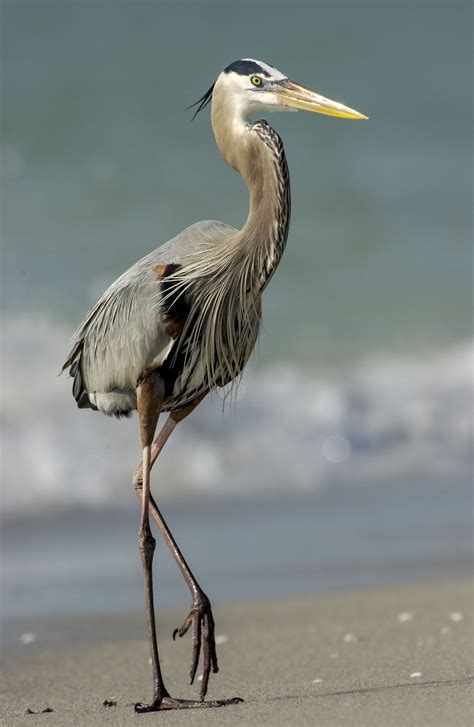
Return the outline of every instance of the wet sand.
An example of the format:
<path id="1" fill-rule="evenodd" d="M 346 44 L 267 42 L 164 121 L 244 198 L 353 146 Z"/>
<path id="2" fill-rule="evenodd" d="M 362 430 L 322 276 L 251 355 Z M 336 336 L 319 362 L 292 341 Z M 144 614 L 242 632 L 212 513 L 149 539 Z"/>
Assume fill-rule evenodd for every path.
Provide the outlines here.
<path id="1" fill-rule="evenodd" d="M 214 699 L 238 696 L 246 700 L 241 704 L 216 709 L 135 716 L 132 704 L 150 698 L 151 679 L 142 613 L 61 619 L 45 618 L 32 621 L 17 649 L 6 651 L 3 660 L 4 693 L 1 699 L 2 725 L 128 725 L 132 724 L 227 725 L 285 725 L 419 727 L 426 725 L 457 727 L 473 724 L 473 585 L 467 579 L 426 585 L 218 606 L 214 607 L 221 673 L 211 678 L 209 697 Z M 184 608 L 159 613 L 160 651 L 168 687 L 174 696 L 192 698 L 198 694 L 199 684 L 190 687 L 186 682 L 190 661 L 190 637 L 173 644 L 170 633 L 185 615 Z M 28 709 L 41 714 L 25 714 Z"/>

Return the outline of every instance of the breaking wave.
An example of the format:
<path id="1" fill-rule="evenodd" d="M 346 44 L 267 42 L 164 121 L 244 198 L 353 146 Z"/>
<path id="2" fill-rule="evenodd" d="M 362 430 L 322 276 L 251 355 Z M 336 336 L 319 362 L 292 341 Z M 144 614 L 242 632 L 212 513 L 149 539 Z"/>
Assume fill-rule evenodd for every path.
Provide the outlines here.
<path id="1" fill-rule="evenodd" d="M 250 368 L 244 376 L 236 406 L 223 408 L 220 395 L 213 395 L 174 433 L 153 475 L 153 490 L 169 498 L 189 492 L 237 496 L 295 490 L 309 490 L 344 481 L 359 485 L 389 478 L 471 476 L 473 421 L 472 381 L 474 342 L 464 342 L 451 349 L 414 357 L 397 358 L 382 356 L 362 361 L 345 373 L 316 372 L 312 375 L 289 366 Z M 119 423 L 91 411 L 78 411 L 70 394 L 70 380 L 57 375 L 67 352 L 70 331 L 45 319 L 25 316 L 3 322 L 3 368 L 1 378 L 3 444 L 3 512 L 36 511 L 75 504 L 92 505 L 127 503 L 132 499 L 131 474 L 141 454 L 136 419 Z"/>

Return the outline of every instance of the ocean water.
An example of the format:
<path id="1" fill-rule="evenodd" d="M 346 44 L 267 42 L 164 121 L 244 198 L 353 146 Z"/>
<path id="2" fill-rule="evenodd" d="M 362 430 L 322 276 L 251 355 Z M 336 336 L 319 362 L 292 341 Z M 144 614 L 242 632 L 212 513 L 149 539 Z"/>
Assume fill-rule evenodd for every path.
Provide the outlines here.
<path id="1" fill-rule="evenodd" d="M 367 123 L 344 122 L 303 114 L 274 114 L 268 117 L 284 138 L 292 180 L 293 211 L 287 252 L 264 297 L 264 324 L 257 350 L 241 385 L 236 404 L 223 406 L 222 395 L 211 396 L 175 433 L 153 474 L 153 487 L 164 501 L 202 497 L 229 504 L 269 495 L 307 497 L 354 488 L 364 503 L 388 482 L 433 484 L 471 481 L 472 469 L 472 135 L 471 4 L 462 2 L 227 3 L 207 2 L 43 2 L 2 2 L 1 257 L 2 311 L 2 510 L 8 522 L 26 524 L 51 512 L 88 512 L 90 508 L 125 507 L 133 498 L 130 482 L 140 451 L 136 420 L 119 423 L 75 407 L 66 376 L 58 377 L 74 329 L 106 286 L 137 259 L 196 220 L 216 217 L 239 227 L 247 216 L 247 193 L 240 179 L 218 158 L 206 110 L 191 124 L 187 106 L 203 94 L 225 64 L 248 55 L 273 63 L 291 77 L 370 115 Z M 459 515 L 468 500 L 453 485 Z M 393 520 L 402 529 L 402 511 L 393 509 Z"/>
<path id="2" fill-rule="evenodd" d="M 218 498 L 208 493 L 164 504 L 163 512 L 200 584 L 215 604 L 341 590 L 349 590 L 468 577 L 472 575 L 472 488 L 469 482 L 453 476 L 434 479 L 389 479 L 360 487 L 347 483 L 312 492 L 281 494 L 271 498 L 254 496 Z M 143 581 L 137 541 L 139 501 L 128 507 L 111 505 L 107 508 L 71 507 L 59 512 L 9 518 L 2 528 L 2 625 L 0 637 L 4 645 L 26 649 L 22 634 L 33 633 L 43 645 L 52 639 L 68 642 L 75 629 L 70 620 L 66 630 L 54 617 L 66 615 L 136 611 L 143 610 Z M 178 621 L 183 618 L 190 601 L 189 592 L 171 556 L 158 537 L 154 565 L 154 577 L 157 609 L 175 607 Z"/>
<path id="3" fill-rule="evenodd" d="M 3 422 L 5 439 L 4 504 L 7 510 L 80 502 L 103 502 L 128 478 L 138 451 L 135 423 L 116 424 L 88 412 L 77 412 L 64 379 L 56 378 L 75 328 L 102 290 L 135 260 L 197 219 L 218 218 L 239 226 L 245 218 L 247 201 L 242 182 L 219 160 L 206 111 L 192 125 L 184 108 L 205 90 L 220 69 L 232 59 L 251 54 L 271 61 L 293 77 L 368 113 L 370 122 L 356 124 L 302 114 L 273 114 L 270 118 L 285 139 L 293 186 L 293 218 L 286 255 L 265 296 L 263 332 L 238 405 L 221 416 L 219 400 L 204 405 L 182 429 L 163 461 L 165 493 L 213 488 L 221 492 L 287 487 L 314 488 L 341 477 L 378 478 L 389 472 L 466 468 L 470 434 L 472 351 L 472 284 L 470 4 L 448 3 L 255 3 L 265 15 L 265 34 L 246 21 L 247 3 L 239 11 L 224 3 L 75 2 L 7 3 L 2 4 L 3 45 L 2 182 Z"/>
<path id="4" fill-rule="evenodd" d="M 308 492 L 340 483 L 369 484 L 389 478 L 470 477 L 472 460 L 472 344 L 466 343 L 444 350 L 413 358 L 379 355 L 353 365 L 349 371 L 306 371 L 286 363 L 250 367 L 242 382 L 235 403 L 224 402 L 222 394 L 214 393 L 176 430 L 157 463 L 152 480 L 161 497 L 170 498 L 199 493 L 213 493 L 216 497 Z M 57 376 L 68 330 L 64 327 L 53 328 L 49 320 L 28 317 L 8 322 L 4 327 L 8 344 L 3 373 L 2 414 L 4 422 L 3 513 L 34 512 L 71 505 L 126 505 L 132 497 L 131 476 L 141 456 L 137 419 L 115 421 L 90 410 L 78 411 L 70 394 L 70 380 Z M 30 361 L 26 377 L 25 362 Z"/>

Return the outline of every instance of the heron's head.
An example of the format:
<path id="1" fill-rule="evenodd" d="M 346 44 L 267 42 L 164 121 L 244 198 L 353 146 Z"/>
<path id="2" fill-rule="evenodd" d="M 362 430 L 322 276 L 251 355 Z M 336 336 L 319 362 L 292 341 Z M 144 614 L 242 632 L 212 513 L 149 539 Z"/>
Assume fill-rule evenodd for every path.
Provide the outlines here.
<path id="1" fill-rule="evenodd" d="M 252 59 L 241 59 L 227 66 L 210 89 L 197 103 L 198 108 L 195 115 L 210 102 L 214 95 L 224 99 L 227 107 L 232 107 L 237 117 L 246 119 L 253 114 L 266 111 L 304 110 L 346 119 L 367 119 L 364 115 L 338 102 L 327 98 L 289 79 L 277 69 L 263 62 Z"/>

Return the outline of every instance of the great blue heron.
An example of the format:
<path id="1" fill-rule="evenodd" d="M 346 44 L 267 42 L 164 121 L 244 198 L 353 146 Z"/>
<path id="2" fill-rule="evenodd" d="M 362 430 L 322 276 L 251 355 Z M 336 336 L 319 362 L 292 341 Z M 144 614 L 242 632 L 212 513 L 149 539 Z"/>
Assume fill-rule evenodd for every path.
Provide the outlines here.
<path id="1" fill-rule="evenodd" d="M 149 705 L 136 704 L 137 712 L 230 704 L 239 699 L 204 701 L 211 671 L 218 672 L 212 609 L 208 598 L 197 582 L 150 493 L 150 470 L 177 423 L 183 420 L 212 389 L 234 382 L 248 361 L 257 338 L 261 315 L 261 296 L 281 258 L 287 239 L 290 216 L 290 177 L 280 136 L 264 119 L 250 124 L 249 117 L 255 112 L 298 109 L 349 119 L 367 118 L 356 111 L 320 95 L 292 81 L 274 67 L 252 59 L 243 59 L 228 65 L 198 102 L 196 114 L 212 101 L 212 126 L 218 148 L 225 161 L 242 175 L 249 189 L 250 207 L 247 220 L 241 231 L 217 221 L 202 221 L 191 226 L 136 263 L 108 288 L 76 332 L 71 353 L 63 368 L 70 366 L 74 396 L 79 408 L 89 408 L 120 417 L 138 411 L 143 456 L 132 481 L 141 503 L 139 542 L 145 585 L 146 612 L 153 673 L 154 698 Z M 173 637 L 192 631 L 191 684 L 196 676 L 202 645 L 203 671 L 199 701 L 171 698 L 164 684 L 158 654 L 153 601 L 152 564 L 155 542 L 149 524 L 150 511 L 192 594 L 192 607 L 181 628 L 175 630 Z M 164 411 L 170 412 L 166 422 L 153 442 L 159 414 Z"/>

